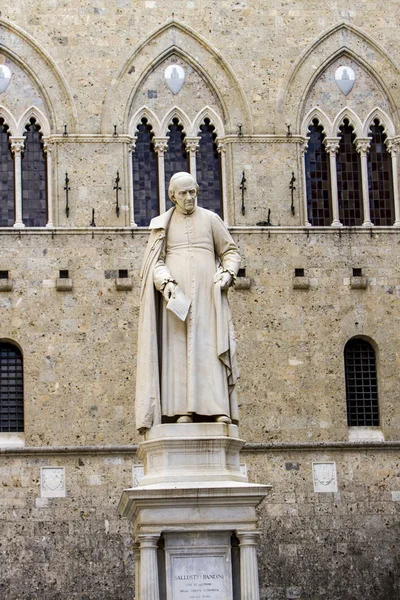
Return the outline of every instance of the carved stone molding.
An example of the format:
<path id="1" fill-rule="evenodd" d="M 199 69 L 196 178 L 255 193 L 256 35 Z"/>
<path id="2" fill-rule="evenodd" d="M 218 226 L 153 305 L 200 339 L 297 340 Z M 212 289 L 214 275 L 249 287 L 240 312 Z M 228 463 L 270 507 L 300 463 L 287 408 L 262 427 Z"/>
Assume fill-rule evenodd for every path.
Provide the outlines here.
<path id="1" fill-rule="evenodd" d="M 340 143 L 340 138 L 325 138 L 324 143 L 327 153 L 331 155 L 336 155 L 339 149 Z"/>
<path id="2" fill-rule="evenodd" d="M 164 138 L 153 138 L 154 147 L 155 151 L 158 155 L 164 155 L 168 148 L 168 138 L 166 137 Z"/>
<path id="3" fill-rule="evenodd" d="M 10 137 L 10 146 L 11 150 L 14 155 L 20 155 L 24 150 L 25 141 L 25 137 Z"/>
<path id="4" fill-rule="evenodd" d="M 188 152 L 192 153 L 196 153 L 199 148 L 200 142 L 201 137 L 186 137 L 185 140 L 185 145 Z"/>
<path id="5" fill-rule="evenodd" d="M 357 152 L 361 155 L 366 155 L 369 151 L 371 143 L 371 142 L 370 138 L 357 138 L 355 141 L 356 148 Z"/>

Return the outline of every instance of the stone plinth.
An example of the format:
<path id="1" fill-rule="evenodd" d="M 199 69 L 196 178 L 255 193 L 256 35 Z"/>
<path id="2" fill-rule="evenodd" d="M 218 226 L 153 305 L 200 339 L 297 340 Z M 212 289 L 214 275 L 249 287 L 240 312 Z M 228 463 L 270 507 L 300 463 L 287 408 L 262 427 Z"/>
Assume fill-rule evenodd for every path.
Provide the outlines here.
<path id="1" fill-rule="evenodd" d="M 247 477 L 240 472 L 239 452 L 244 442 L 238 438 L 237 426 L 214 423 L 176 424 L 156 426 L 146 434 L 139 448 L 139 455 L 144 462 L 144 474 L 139 487 L 124 490 L 118 508 L 120 515 L 129 519 L 136 544 L 136 600 L 232 600 L 237 597 L 243 600 L 259 600 L 258 571 L 256 551 L 258 537 L 256 508 L 267 494 L 271 486 L 248 483 Z M 237 557 L 235 567 L 233 553 Z"/>
<path id="2" fill-rule="evenodd" d="M 240 451 L 244 444 L 244 440 L 238 439 L 238 426 L 219 423 L 178 423 L 155 426 L 144 435 L 144 441 L 140 444 L 138 454 L 144 465 L 144 476 L 141 482 L 142 486 L 154 484 L 184 482 L 230 481 L 247 482 L 247 477 L 240 472 Z"/>

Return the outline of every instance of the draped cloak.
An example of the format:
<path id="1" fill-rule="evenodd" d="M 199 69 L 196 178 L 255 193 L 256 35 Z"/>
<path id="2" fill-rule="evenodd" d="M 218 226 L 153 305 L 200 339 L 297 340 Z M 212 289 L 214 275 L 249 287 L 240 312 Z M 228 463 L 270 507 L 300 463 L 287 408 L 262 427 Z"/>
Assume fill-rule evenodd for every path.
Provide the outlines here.
<path id="1" fill-rule="evenodd" d="M 140 307 L 136 389 L 136 416 L 137 428 L 148 428 L 161 422 L 161 417 L 193 413 L 203 416 L 228 415 L 234 423 L 239 421 L 235 386 L 238 375 L 236 360 L 236 346 L 232 321 L 226 291 L 222 290 L 219 283 L 214 283 L 214 276 L 217 270 L 226 270 L 235 275 L 239 269 L 240 257 L 237 247 L 222 221 L 214 212 L 198 207 L 190 214 L 183 214 L 174 208 L 153 219 L 150 224 L 151 233 L 145 254 L 141 274 L 142 280 Z M 166 309 L 166 303 L 160 292 L 168 279 L 174 279 L 191 302 L 189 313 L 185 322 L 180 321 L 175 315 Z"/>

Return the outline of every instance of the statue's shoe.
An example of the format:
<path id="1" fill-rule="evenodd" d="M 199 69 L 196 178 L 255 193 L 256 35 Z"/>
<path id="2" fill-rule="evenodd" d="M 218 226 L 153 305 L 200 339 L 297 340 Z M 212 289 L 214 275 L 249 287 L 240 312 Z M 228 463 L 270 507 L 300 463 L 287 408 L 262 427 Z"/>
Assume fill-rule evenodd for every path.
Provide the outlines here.
<path id="1" fill-rule="evenodd" d="M 183 415 L 177 419 L 177 423 L 193 423 L 193 419 L 188 415 Z"/>
<path id="2" fill-rule="evenodd" d="M 232 420 L 228 417 L 224 415 L 222 415 L 215 418 L 215 422 L 227 424 L 232 424 Z"/>

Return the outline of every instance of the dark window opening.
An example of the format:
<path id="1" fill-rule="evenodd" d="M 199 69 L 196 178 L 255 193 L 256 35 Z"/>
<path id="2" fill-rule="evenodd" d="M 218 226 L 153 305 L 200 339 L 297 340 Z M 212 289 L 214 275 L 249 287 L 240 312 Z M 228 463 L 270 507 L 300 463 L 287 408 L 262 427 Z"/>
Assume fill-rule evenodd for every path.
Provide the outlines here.
<path id="1" fill-rule="evenodd" d="M 9 271 L 5 270 L 1 270 L 0 273 L 0 279 L 9 279 Z"/>
<path id="2" fill-rule="evenodd" d="M 199 147 L 196 156 L 196 175 L 200 190 L 199 189 L 198 205 L 214 212 L 222 217 L 222 194 L 221 169 L 220 156 L 217 149 L 215 128 L 211 123 L 209 119 L 205 119 L 203 124 L 200 127 L 200 138 Z"/>
<path id="3" fill-rule="evenodd" d="M 379 426 L 378 388 L 377 381 L 377 375 L 375 351 L 369 342 L 362 339 L 355 338 L 346 343 L 344 354 L 345 366 L 346 394 L 347 410 L 347 420 L 349 426 Z"/>
<path id="4" fill-rule="evenodd" d="M 0 227 L 12 227 L 15 221 L 14 208 L 15 179 L 14 168 L 14 161 L 10 146 L 9 140 L 10 134 L 9 129 L 3 118 L 0 118 Z"/>
<path id="5" fill-rule="evenodd" d="M 127 278 L 129 277 L 128 272 L 128 270 L 123 269 L 118 271 L 118 278 Z"/>
<path id="6" fill-rule="evenodd" d="M 168 188 L 171 177 L 178 172 L 189 172 L 189 160 L 187 151 L 184 143 L 185 135 L 183 131 L 183 126 L 179 124 L 179 120 L 174 118 L 169 128 L 168 150 L 167 148 L 164 159 L 165 163 L 165 186 L 166 208 L 168 209 L 172 206 L 172 202 L 169 200 L 168 193 Z"/>
<path id="7" fill-rule="evenodd" d="M 25 129 L 25 146 L 22 158 L 22 203 L 23 221 L 26 226 L 31 227 L 45 227 L 47 220 L 47 181 L 46 158 L 44 151 L 40 127 L 35 118 L 31 118 Z"/>
<path id="8" fill-rule="evenodd" d="M 305 272 L 304 269 L 305 268 L 295 268 L 295 277 L 304 277 Z"/>
<path id="9" fill-rule="evenodd" d="M 64 279 L 68 279 L 69 277 L 69 271 L 67 270 L 60 270 L 59 273 L 59 278 Z"/>
<path id="10" fill-rule="evenodd" d="M 373 125 L 371 125 L 370 130 L 371 143 L 370 150 L 367 156 L 369 197 L 371 221 L 377 226 L 388 226 L 393 224 L 394 220 L 394 199 L 393 188 L 392 165 L 391 158 L 386 147 L 386 137 L 383 127 L 379 125 L 379 121 L 375 120 Z"/>
<path id="11" fill-rule="evenodd" d="M 158 183 L 158 161 L 153 142 L 153 138 L 152 127 L 144 117 L 138 127 L 135 150 L 132 155 L 133 188 L 134 200 L 134 215 L 135 223 L 139 226 L 148 226 L 152 218 L 159 214 Z"/>
<path id="12" fill-rule="evenodd" d="M 361 277 L 362 275 L 362 269 L 360 268 L 353 268 L 353 277 Z"/>
<path id="13" fill-rule="evenodd" d="M 22 356 L 20 350 L 11 343 L 3 342 L 0 345 L 0 432 L 22 432 L 24 428 L 23 399 L 23 373 Z"/>
<path id="14" fill-rule="evenodd" d="M 242 278 L 246 277 L 246 269 L 244 268 L 240 268 L 238 271 L 237 277 L 244 277 Z"/>
<path id="15" fill-rule="evenodd" d="M 362 201 L 361 169 L 360 158 L 354 143 L 355 137 L 353 129 L 346 119 L 340 129 L 340 141 L 336 164 L 337 166 L 337 177 L 339 212 L 339 219 L 344 226 L 353 226 L 362 225 L 363 220 Z"/>
<path id="16" fill-rule="evenodd" d="M 323 133 L 323 128 L 316 118 L 309 128 L 309 138 L 307 150 L 305 157 L 306 183 L 307 195 L 307 210 L 309 223 L 314 226 L 330 226 L 332 221 L 331 202 L 331 185 L 330 180 L 329 157 L 325 149 L 324 144 L 325 135 Z"/>

